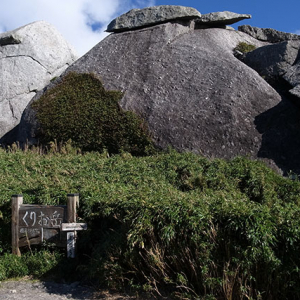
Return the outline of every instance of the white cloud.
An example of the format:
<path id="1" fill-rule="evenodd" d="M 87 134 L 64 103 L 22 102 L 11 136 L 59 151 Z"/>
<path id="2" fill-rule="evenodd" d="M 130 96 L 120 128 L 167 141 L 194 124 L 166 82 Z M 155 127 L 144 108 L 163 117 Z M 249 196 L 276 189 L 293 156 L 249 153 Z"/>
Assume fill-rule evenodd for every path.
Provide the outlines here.
<path id="1" fill-rule="evenodd" d="M 108 23 L 117 16 L 133 8 L 140 8 L 155 5 L 155 0 L 63 0 L 4 0 L 1 1 L 0 20 L 0 32 L 12 30 L 32 22 L 40 20 L 46 21 L 54 25 L 61 33 L 75 48 L 79 55 L 83 55 L 108 34 L 104 32 Z M 97 29 L 95 32 L 91 27 L 96 24 Z"/>
<path id="2" fill-rule="evenodd" d="M 295 31 L 296 34 L 300 35 L 300 29 L 298 30 Z"/>

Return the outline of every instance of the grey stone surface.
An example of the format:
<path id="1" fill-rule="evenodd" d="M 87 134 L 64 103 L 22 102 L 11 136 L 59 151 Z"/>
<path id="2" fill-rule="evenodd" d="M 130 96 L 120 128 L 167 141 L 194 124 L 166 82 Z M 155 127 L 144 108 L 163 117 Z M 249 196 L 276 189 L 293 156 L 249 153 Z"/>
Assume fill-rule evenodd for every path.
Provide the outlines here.
<path id="1" fill-rule="evenodd" d="M 298 98 L 300 98 L 300 84 L 298 84 L 298 85 L 289 91 L 292 95 Z"/>
<path id="2" fill-rule="evenodd" d="M 0 137 L 2 137 L 19 123 L 22 114 L 25 108 L 37 91 L 43 88 L 49 83 L 51 79 L 58 76 L 71 64 L 76 60 L 77 56 L 72 48 L 57 30 L 51 25 L 43 21 L 32 23 L 10 32 L 0 34 Z"/>
<path id="3" fill-rule="evenodd" d="M 293 96 L 295 96 L 300 99 L 300 58 L 298 55 L 298 59 L 296 63 L 287 70 L 283 77 L 292 87 L 294 88 L 289 91 Z M 299 48 L 299 55 L 300 53 L 300 46 Z"/>
<path id="4" fill-rule="evenodd" d="M 73 64 L 64 74 L 71 71 L 80 72 L 94 72 L 101 77 L 106 88 L 110 90 L 120 90 L 125 92 L 120 104 L 123 109 L 133 111 L 143 116 L 148 125 L 156 145 L 162 148 L 171 146 L 180 151 L 192 151 L 210 157 L 232 158 L 238 155 L 248 155 L 254 158 L 264 158 L 275 168 L 279 168 L 285 172 L 291 170 L 300 170 L 300 160 L 295 161 L 300 145 L 299 132 L 300 128 L 299 113 L 289 101 L 284 100 L 258 73 L 234 57 L 233 50 L 239 42 L 246 42 L 258 46 L 267 45 L 242 32 L 213 28 L 202 30 L 193 30 L 177 23 L 167 23 L 146 29 L 125 32 L 108 36 L 89 52 Z M 19 138 L 31 137 L 34 130 L 34 112 L 29 106 L 24 116 Z"/>
<path id="5" fill-rule="evenodd" d="M 171 5 L 162 5 L 140 9 L 133 9 L 126 13 L 118 17 L 111 22 L 107 27 L 107 32 L 116 32 L 125 31 L 157 24 L 160 24 L 164 22 L 178 20 L 189 20 L 197 18 L 201 16 L 200 12 L 194 8 L 181 6 Z"/>
<path id="6" fill-rule="evenodd" d="M 228 11 L 225 11 L 221 12 L 214 12 L 207 14 L 202 15 L 200 19 L 196 20 L 196 24 L 203 24 L 211 26 L 217 25 L 218 26 L 226 25 L 230 25 L 238 22 L 245 19 L 250 19 L 252 15 L 246 14 L 240 14 Z"/>
<path id="7" fill-rule="evenodd" d="M 243 25 L 238 27 L 238 30 L 244 32 L 257 39 L 262 41 L 266 41 L 271 43 L 275 43 L 283 41 L 292 40 L 300 40 L 300 36 L 296 34 L 288 33 L 279 31 L 274 29 L 266 28 L 253 27 L 249 25 Z"/>
<path id="8" fill-rule="evenodd" d="M 291 40 L 265 46 L 245 54 L 243 57 L 243 61 L 249 66 L 254 69 L 267 80 L 276 88 L 282 88 L 282 86 L 294 96 L 300 98 L 299 87 L 300 89 L 300 41 L 296 40 Z M 290 86 L 283 83 L 287 82 Z"/>
<path id="9" fill-rule="evenodd" d="M 269 45 L 258 48 L 252 51 L 245 54 L 243 60 L 246 64 L 260 73 L 260 75 L 264 76 L 268 79 L 274 79 L 278 77 L 278 76 L 282 76 L 294 65 L 298 58 L 300 46 L 300 41 L 285 41 L 278 43 Z"/>

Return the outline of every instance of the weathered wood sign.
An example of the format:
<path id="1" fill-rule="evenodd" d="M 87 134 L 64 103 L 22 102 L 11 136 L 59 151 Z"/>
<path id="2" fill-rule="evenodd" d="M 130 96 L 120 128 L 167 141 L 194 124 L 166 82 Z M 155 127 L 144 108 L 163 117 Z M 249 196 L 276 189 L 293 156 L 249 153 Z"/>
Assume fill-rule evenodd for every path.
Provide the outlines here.
<path id="1" fill-rule="evenodd" d="M 86 230 L 87 228 L 87 224 L 85 223 L 64 223 L 62 224 L 61 225 L 61 230 L 64 231 L 75 231 Z"/>
<path id="2" fill-rule="evenodd" d="M 67 247 L 68 257 L 75 257 L 75 247 L 77 235 L 76 232 L 79 230 L 86 230 L 87 228 L 86 223 L 76 223 L 76 207 L 79 203 L 79 194 L 68 194 L 66 206 L 55 206 L 35 205 L 23 204 L 23 195 L 12 195 L 12 252 L 17 255 L 21 255 L 19 247 L 28 246 L 41 243 L 45 241 L 52 242 L 58 246 Z"/>
<path id="3" fill-rule="evenodd" d="M 61 224 L 67 222 L 66 217 L 66 206 L 52 206 L 30 205 L 21 205 L 19 209 L 19 247 L 36 244 L 40 244 L 44 241 L 53 242 L 60 242 L 60 228 Z"/>

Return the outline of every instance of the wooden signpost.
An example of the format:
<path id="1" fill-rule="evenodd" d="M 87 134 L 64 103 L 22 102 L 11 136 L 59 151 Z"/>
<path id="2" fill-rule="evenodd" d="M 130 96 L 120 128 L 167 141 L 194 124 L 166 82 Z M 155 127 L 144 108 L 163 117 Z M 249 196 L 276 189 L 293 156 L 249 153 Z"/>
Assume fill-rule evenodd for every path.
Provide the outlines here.
<path id="1" fill-rule="evenodd" d="M 45 241 L 52 242 L 61 247 L 67 247 L 67 251 L 68 257 L 74 258 L 76 245 L 77 231 L 87 229 L 87 225 L 84 223 L 76 223 L 76 208 L 79 203 L 79 194 L 67 194 L 67 206 L 57 206 L 35 205 L 23 204 L 23 195 L 12 195 L 12 253 L 21 256 L 20 247 L 28 246 L 41 243 Z"/>

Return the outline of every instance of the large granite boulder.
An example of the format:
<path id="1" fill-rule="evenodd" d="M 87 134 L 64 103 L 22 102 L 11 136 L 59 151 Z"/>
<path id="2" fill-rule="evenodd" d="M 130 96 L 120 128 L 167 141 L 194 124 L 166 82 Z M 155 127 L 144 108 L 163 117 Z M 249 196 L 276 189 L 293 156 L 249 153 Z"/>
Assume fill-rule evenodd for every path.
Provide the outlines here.
<path id="1" fill-rule="evenodd" d="M 243 59 L 246 64 L 257 71 L 262 75 L 270 79 L 282 76 L 294 65 L 298 58 L 300 46 L 300 41 L 286 41 L 278 43 L 264 46 L 265 47 L 260 47 L 252 51 L 245 54 Z"/>
<path id="2" fill-rule="evenodd" d="M 289 93 L 295 97 L 300 100 L 300 55 L 299 55 L 298 58 L 297 62 L 289 68 L 285 74 L 284 73 L 283 77 L 292 87 L 293 88 L 289 90 Z M 299 54 L 300 54 L 300 47 L 299 48 Z"/>
<path id="3" fill-rule="evenodd" d="M 262 41 L 266 41 L 272 43 L 276 43 L 289 40 L 300 40 L 300 35 L 289 33 L 283 32 L 273 29 L 269 28 L 265 28 L 253 27 L 249 25 L 243 25 L 238 27 L 238 30 L 242 32 L 246 33 L 255 38 Z"/>
<path id="4" fill-rule="evenodd" d="M 292 96 L 300 98 L 299 88 L 300 88 L 300 40 L 289 40 L 291 41 L 286 41 L 261 47 L 245 54 L 242 59 L 247 65 L 254 69 L 278 90 L 288 91 Z"/>
<path id="5" fill-rule="evenodd" d="M 289 101 L 285 100 L 255 71 L 236 58 L 232 50 L 242 41 L 259 47 L 267 45 L 242 32 L 215 28 L 194 30 L 181 24 L 171 22 L 152 27 L 110 35 L 66 70 L 65 75 L 69 72 L 96 73 L 102 78 L 105 87 L 110 90 L 120 90 L 125 92 L 120 104 L 123 109 L 133 111 L 142 116 L 146 122 L 157 146 L 163 148 L 171 146 L 180 151 L 192 151 L 210 157 L 232 158 L 237 155 L 247 155 L 254 158 L 263 157 L 272 165 L 286 172 L 290 170 L 300 171 L 300 162 L 297 158 L 300 141 L 298 135 L 300 128 L 299 113 Z M 36 120 L 34 112 L 29 105 L 23 116 L 18 138 L 19 142 L 34 138 Z M 48 88 L 56 84 L 52 83 Z"/>
<path id="6" fill-rule="evenodd" d="M 211 27 L 216 27 L 230 25 L 238 22 L 245 19 L 250 19 L 252 15 L 246 14 L 239 14 L 232 12 L 228 11 L 224 11 L 222 12 L 214 12 L 207 14 L 202 15 L 199 19 L 195 20 L 196 26 L 203 25 Z"/>
<path id="7" fill-rule="evenodd" d="M 19 123 L 22 113 L 29 102 L 35 95 L 37 91 L 45 87 L 54 78 L 58 76 L 71 64 L 75 61 L 77 57 L 74 50 L 56 29 L 51 25 L 43 21 L 39 21 L 25 26 L 12 31 L 0 34 L 0 112 L 0 138 L 2 137 Z"/>
<path id="8" fill-rule="evenodd" d="M 194 8 L 181 6 L 169 5 L 162 5 L 140 9 L 133 9 L 126 13 L 118 17 L 111 22 L 107 27 L 107 32 L 118 32 L 130 30 L 154 25 L 176 20 L 177 22 L 178 20 L 187 21 L 193 19 L 200 18 L 201 14 L 199 11 Z"/>

